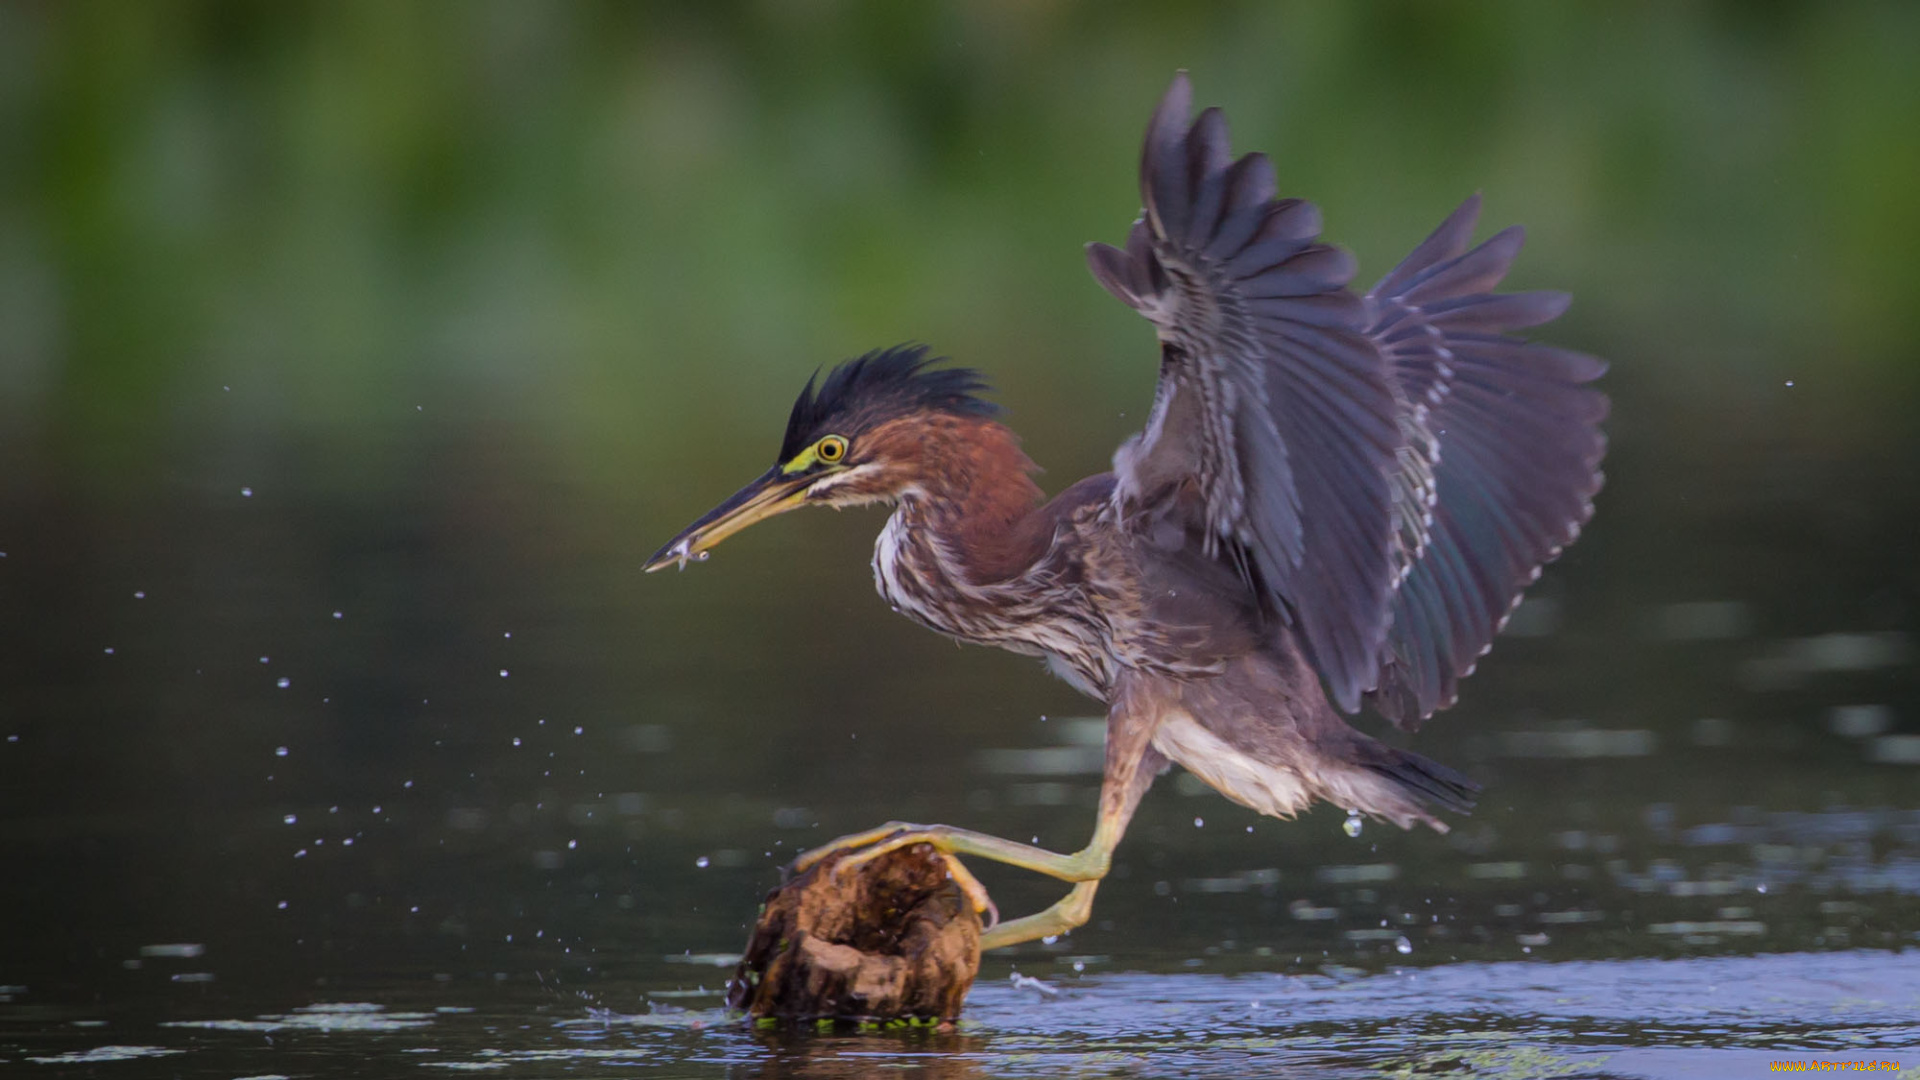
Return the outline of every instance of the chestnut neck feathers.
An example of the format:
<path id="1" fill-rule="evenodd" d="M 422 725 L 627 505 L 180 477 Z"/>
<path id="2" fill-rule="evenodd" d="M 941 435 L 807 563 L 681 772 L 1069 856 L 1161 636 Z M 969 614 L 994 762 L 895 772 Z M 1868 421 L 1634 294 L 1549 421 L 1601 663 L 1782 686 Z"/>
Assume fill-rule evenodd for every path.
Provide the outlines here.
<path id="1" fill-rule="evenodd" d="M 983 417 L 938 413 L 907 418 L 881 427 L 869 437 L 890 443 L 888 457 L 902 463 L 898 513 L 925 529 L 958 560 L 973 583 L 987 583 L 1013 576 L 1040 555 L 1049 536 L 1038 536 L 1042 492 L 1031 477 L 1039 468 L 1020 450 L 1018 437 L 1003 425 Z"/>

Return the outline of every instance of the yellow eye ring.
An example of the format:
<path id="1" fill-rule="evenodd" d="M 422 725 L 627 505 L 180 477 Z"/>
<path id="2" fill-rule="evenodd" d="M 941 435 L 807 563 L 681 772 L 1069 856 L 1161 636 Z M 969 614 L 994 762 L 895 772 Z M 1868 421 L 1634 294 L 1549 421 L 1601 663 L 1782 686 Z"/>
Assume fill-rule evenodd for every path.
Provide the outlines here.
<path id="1" fill-rule="evenodd" d="M 816 445 L 815 450 L 816 455 L 820 461 L 830 464 L 836 463 L 843 459 L 847 450 L 847 439 L 837 435 L 828 435 L 820 440 Z"/>

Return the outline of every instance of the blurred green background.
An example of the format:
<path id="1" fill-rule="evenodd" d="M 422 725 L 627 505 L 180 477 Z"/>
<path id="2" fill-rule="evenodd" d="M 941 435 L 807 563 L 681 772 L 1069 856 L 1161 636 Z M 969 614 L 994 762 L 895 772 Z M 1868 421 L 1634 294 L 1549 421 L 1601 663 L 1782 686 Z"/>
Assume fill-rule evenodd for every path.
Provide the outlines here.
<path id="1" fill-rule="evenodd" d="M 1090 4 L 10 3 L 0 7 L 0 374 L 9 442 L 54 456 L 90 487 L 138 488 L 213 439 L 328 440 L 343 486 L 379 485 L 352 444 L 406 430 L 421 402 L 485 409 L 570 477 L 679 511 L 767 457 L 785 405 L 813 365 L 904 339 L 921 340 L 994 374 L 1040 458 L 1064 477 L 1096 468 L 1151 385 L 1146 331 L 1088 283 L 1079 245 L 1121 236 L 1138 203 L 1131 168 L 1143 119 L 1176 67 L 1192 69 L 1201 101 L 1225 106 L 1239 145 L 1273 155 L 1284 189 L 1322 204 L 1330 237 L 1355 249 L 1371 281 L 1468 192 L 1485 191 L 1489 226 L 1524 221 L 1533 239 L 1517 281 L 1572 289 L 1580 303 L 1551 336 L 1619 359 L 1614 388 L 1761 426 L 1805 422 L 1835 445 L 1903 438 L 1916 388 L 1920 143 L 1919 14 L 1909 4 Z"/>
<path id="2" fill-rule="evenodd" d="M 1163 783 L 1079 947 L 1146 963 L 1152 949 L 1385 947 L 1288 910 L 1290 900 L 1368 911 L 1443 880 L 1486 955 L 1515 957 L 1535 911 L 1589 903 L 1607 919 L 1552 931 L 1585 956 L 1874 944 L 1911 936 L 1920 854 L 1907 735 L 1914 730 L 1920 452 L 1920 7 L 1910 3 L 742 4 L 4 2 L 0 11 L 0 651 L 0 906 L 48 935 L 0 944 L 0 978 L 81 996 L 144 992 L 120 961 L 147 940 L 213 941 L 207 963 L 266 981 L 486 948 L 499 970 L 568 964 L 553 941 L 599 942 L 611 957 L 734 948 L 751 902 L 792 848 L 895 816 L 957 820 L 1071 848 L 1086 837 L 1093 775 L 1006 777 L 973 753 L 1071 742 L 1058 720 L 1094 710 L 1024 659 L 952 646 L 897 619 L 873 596 L 865 561 L 880 514 L 798 514 L 740 536 L 686 575 L 640 575 L 644 555 L 772 460 L 792 397 L 818 365 L 909 339 L 987 372 L 1052 491 L 1098 469 L 1146 411 L 1156 370 L 1151 331 L 1084 272 L 1081 244 L 1122 238 L 1139 205 L 1134 170 L 1144 121 L 1176 69 L 1191 70 L 1200 103 L 1225 106 L 1238 148 L 1271 154 L 1284 192 L 1312 198 L 1373 281 L 1473 190 L 1486 194 L 1485 231 L 1525 222 L 1531 238 L 1509 284 L 1572 290 L 1574 309 L 1538 336 L 1612 360 L 1609 484 L 1589 533 L 1534 591 L 1541 601 L 1418 744 L 1489 783 L 1481 814 L 1453 836 L 1341 838 L 1337 818 L 1279 825 Z M 1866 897 L 1851 921 L 1779 889 L 1765 939 L 1646 936 L 1647 920 L 1715 919 L 1706 883 L 1794 875 Z M 1373 858 L 1408 867 L 1381 895 L 1310 867 Z M 1892 813 L 1840 836 L 1807 824 L 1848 804 Z M 1043 885 L 990 878 L 1010 914 L 1053 897 Z M 1250 866 L 1282 869 L 1234 891 L 1178 885 Z M 1711 824 L 1753 830 L 1732 853 L 1681 839 Z M 1776 855 L 1833 843 L 1834 861 L 1782 869 Z M 1590 743 L 1534 735 L 1593 729 L 1633 735 Z M 1469 858 L 1519 875 L 1462 877 Z"/>

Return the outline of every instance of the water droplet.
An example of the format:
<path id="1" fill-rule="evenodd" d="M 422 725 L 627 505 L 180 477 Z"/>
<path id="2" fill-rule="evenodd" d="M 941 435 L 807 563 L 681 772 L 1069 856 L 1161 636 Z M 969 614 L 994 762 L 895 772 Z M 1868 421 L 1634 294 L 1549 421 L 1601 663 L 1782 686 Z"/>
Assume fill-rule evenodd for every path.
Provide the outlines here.
<path id="1" fill-rule="evenodd" d="M 298 822 L 297 815 L 290 813 L 283 816 L 283 823 L 287 825 L 292 825 Z"/>
<path id="2" fill-rule="evenodd" d="M 576 726 L 573 730 L 573 734 L 578 735 L 583 734 L 584 728 L 581 726 Z"/>
<path id="3" fill-rule="evenodd" d="M 115 651 L 114 647 L 106 647 L 103 652 L 107 655 L 113 655 Z"/>
<path id="4" fill-rule="evenodd" d="M 577 840 L 569 840 L 568 845 L 569 850 L 576 850 L 578 845 Z"/>
<path id="5" fill-rule="evenodd" d="M 503 632 L 503 637 L 509 639 L 512 637 L 512 632 Z"/>
<path id="6" fill-rule="evenodd" d="M 708 867 L 710 863 L 709 857 L 703 855 L 696 859 L 696 867 L 704 869 Z"/>
<path id="7" fill-rule="evenodd" d="M 276 682 L 276 687 L 283 689 L 290 687 L 291 681 L 289 677 L 281 677 Z"/>
<path id="8" fill-rule="evenodd" d="M 499 676 L 503 678 L 508 677 L 510 673 L 508 669 L 499 669 Z"/>
<path id="9" fill-rule="evenodd" d="M 270 657 L 264 655 L 259 657 L 259 662 L 262 664 L 268 664 L 270 661 Z"/>
<path id="10" fill-rule="evenodd" d="M 1350 813 L 1342 827 L 1345 834 L 1351 838 L 1357 838 L 1361 835 L 1363 827 L 1362 818 L 1356 813 Z"/>
<path id="11" fill-rule="evenodd" d="M 332 611 L 332 617 L 337 620 L 343 618 L 343 613 L 338 610 Z"/>
<path id="12" fill-rule="evenodd" d="M 1200 817 L 1195 817 L 1193 820 L 1193 824 L 1195 828 L 1200 828 L 1204 827 L 1204 819 Z"/>
<path id="13" fill-rule="evenodd" d="M 288 901 L 283 900 L 277 903 L 277 908 L 280 910 L 286 910 L 288 907 Z"/>
<path id="14" fill-rule="evenodd" d="M 1395 946 L 1396 951 L 1403 955 L 1409 954 L 1414 950 L 1408 938 L 1402 936 L 1397 939 Z"/>
<path id="15" fill-rule="evenodd" d="M 1766 894 L 1768 890 L 1766 883 L 1762 883 L 1757 886 L 1757 892 L 1761 894 Z"/>
<path id="16" fill-rule="evenodd" d="M 289 748 L 285 746 L 278 746 L 275 751 L 276 756 L 281 757 L 285 757 L 289 755 Z"/>
<path id="17" fill-rule="evenodd" d="M 136 590 L 133 595 L 135 599 L 142 599 L 146 598 L 146 592 L 143 590 Z"/>
<path id="18" fill-rule="evenodd" d="M 253 490 L 249 487 L 243 487 L 240 492 L 243 497 L 251 498 L 253 495 Z"/>
<path id="19" fill-rule="evenodd" d="M 519 736 L 512 739 L 512 745 L 519 748 L 522 744 L 522 740 Z"/>

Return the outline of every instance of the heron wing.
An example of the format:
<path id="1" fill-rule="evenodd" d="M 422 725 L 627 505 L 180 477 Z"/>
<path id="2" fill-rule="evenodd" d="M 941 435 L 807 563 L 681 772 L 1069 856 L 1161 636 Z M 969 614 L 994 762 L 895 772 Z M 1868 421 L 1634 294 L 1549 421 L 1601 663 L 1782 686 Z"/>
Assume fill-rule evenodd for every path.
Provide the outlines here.
<path id="1" fill-rule="evenodd" d="M 1523 341 L 1508 332 L 1549 322 L 1566 310 L 1568 296 L 1551 292 L 1493 294 L 1525 239 L 1521 228 L 1511 227 L 1467 251 L 1480 203 L 1474 195 L 1365 296 L 1369 335 L 1391 363 L 1405 439 L 1395 477 L 1396 559 L 1405 577 L 1392 598 L 1390 625 L 1370 703 L 1397 725 L 1410 731 L 1429 715 L 1454 703 L 1459 680 L 1470 674 L 1541 567 L 1575 539 L 1592 512 L 1592 498 L 1600 487 L 1607 397 L 1587 384 L 1605 372 L 1605 362 L 1591 356 Z"/>
<path id="2" fill-rule="evenodd" d="M 1123 249 L 1089 244 L 1089 266 L 1104 288 L 1154 322 L 1163 348 L 1160 378 L 1148 424 L 1115 455 L 1116 499 L 1131 520 L 1162 528 L 1170 515 L 1197 526 L 1211 553 L 1238 563 L 1249 584 L 1286 618 L 1338 704 L 1351 712 L 1375 679 L 1396 574 L 1392 475 L 1401 439 L 1390 367 L 1366 333 L 1367 308 L 1346 286 L 1355 269 L 1347 252 L 1317 242 L 1321 219 L 1315 206 L 1295 198 L 1277 199 L 1272 165 L 1259 153 L 1231 160 L 1225 122 L 1216 108 L 1188 123 L 1192 91 L 1184 73 L 1177 76 L 1150 122 L 1140 167 L 1144 211 Z"/>

